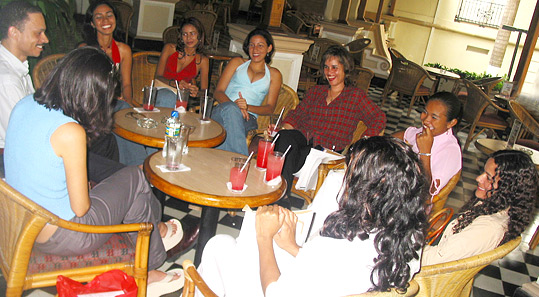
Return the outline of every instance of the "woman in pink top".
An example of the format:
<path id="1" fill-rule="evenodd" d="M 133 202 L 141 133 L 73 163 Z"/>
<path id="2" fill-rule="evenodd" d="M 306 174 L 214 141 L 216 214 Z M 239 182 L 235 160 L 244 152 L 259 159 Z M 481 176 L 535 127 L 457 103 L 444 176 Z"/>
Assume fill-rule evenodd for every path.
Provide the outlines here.
<path id="1" fill-rule="evenodd" d="M 461 149 L 457 139 L 453 134 L 452 128 L 458 123 L 461 115 L 461 104 L 457 97 L 453 94 L 448 92 L 440 92 L 431 96 L 427 102 L 426 106 L 421 115 L 422 127 L 410 127 L 404 131 L 400 131 L 393 134 L 393 136 L 403 140 L 410 145 L 419 156 L 427 176 L 431 183 L 430 192 L 432 196 L 436 195 L 462 167 L 462 158 Z"/>

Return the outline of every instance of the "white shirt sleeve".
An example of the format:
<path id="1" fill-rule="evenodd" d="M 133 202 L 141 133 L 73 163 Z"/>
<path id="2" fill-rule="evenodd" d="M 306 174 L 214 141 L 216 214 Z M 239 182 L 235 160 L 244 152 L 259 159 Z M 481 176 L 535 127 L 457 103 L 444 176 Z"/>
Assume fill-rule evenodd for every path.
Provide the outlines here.
<path id="1" fill-rule="evenodd" d="M 6 132 L 9 120 L 10 113 L 16 104 L 20 100 L 27 95 L 25 90 L 26 88 L 22 85 L 22 81 L 18 79 L 14 79 L 10 76 L 6 77 L 1 77 L 0 80 L 0 147 L 4 147 Z"/>

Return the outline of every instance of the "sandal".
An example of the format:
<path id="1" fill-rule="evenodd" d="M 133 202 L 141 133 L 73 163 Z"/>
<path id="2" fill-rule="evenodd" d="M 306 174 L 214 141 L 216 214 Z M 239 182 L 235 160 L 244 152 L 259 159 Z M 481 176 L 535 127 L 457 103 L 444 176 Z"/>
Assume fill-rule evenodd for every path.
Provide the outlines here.
<path id="1" fill-rule="evenodd" d="M 167 227 L 167 231 L 164 237 L 162 237 L 163 244 L 165 249 L 165 251 L 167 251 L 171 249 L 179 243 L 183 237 L 183 231 L 181 223 L 176 219 L 172 219 L 167 222 L 164 223 Z M 177 229 L 175 233 L 173 235 L 173 225 L 177 225 Z"/>
<path id="2" fill-rule="evenodd" d="M 146 297 L 158 297 L 170 293 L 177 291 L 183 288 L 185 279 L 184 274 L 182 269 L 173 269 L 166 272 L 167 275 L 161 280 L 147 285 L 147 291 Z M 174 280 L 173 279 L 176 274 L 180 276 L 178 279 Z"/>

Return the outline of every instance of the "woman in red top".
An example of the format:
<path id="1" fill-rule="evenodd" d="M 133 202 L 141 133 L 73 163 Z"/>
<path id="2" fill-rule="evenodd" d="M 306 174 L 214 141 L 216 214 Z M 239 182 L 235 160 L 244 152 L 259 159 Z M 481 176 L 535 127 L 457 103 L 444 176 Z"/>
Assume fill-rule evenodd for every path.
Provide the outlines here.
<path id="1" fill-rule="evenodd" d="M 122 89 L 122 99 L 128 102 L 132 102 L 132 84 L 131 80 L 132 66 L 132 52 L 130 47 L 124 43 L 120 42 L 114 40 L 114 34 L 116 27 L 117 14 L 111 3 L 106 0 L 93 1 L 87 10 L 84 31 L 84 35 L 85 41 L 79 46 L 86 46 L 86 45 L 98 47 L 103 50 L 120 70 Z"/>
<path id="2" fill-rule="evenodd" d="M 198 19 L 192 17 L 184 20 L 180 26 L 181 33 L 176 44 L 170 43 L 164 45 L 156 71 L 156 78 L 175 88 L 175 80 L 177 80 L 180 88 L 189 88 L 191 96 L 196 96 L 199 87 L 195 84 L 195 79 L 200 73 L 201 89 L 208 89 L 209 60 L 202 52 L 205 35 L 203 27 Z M 174 107 L 176 102 L 176 95 L 171 91 L 167 89 L 162 89 L 158 91 L 156 105 L 159 106 Z"/>

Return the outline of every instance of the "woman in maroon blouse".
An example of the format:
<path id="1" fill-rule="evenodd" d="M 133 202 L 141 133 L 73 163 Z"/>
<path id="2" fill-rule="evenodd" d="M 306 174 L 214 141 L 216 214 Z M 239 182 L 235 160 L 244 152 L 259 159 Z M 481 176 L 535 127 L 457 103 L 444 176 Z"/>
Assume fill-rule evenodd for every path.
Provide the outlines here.
<path id="1" fill-rule="evenodd" d="M 351 85 L 350 75 L 354 68 L 354 61 L 349 52 L 343 46 L 332 46 L 323 54 L 321 65 L 325 78 L 330 85 L 317 85 L 308 90 L 304 98 L 295 110 L 291 111 L 285 119 L 274 150 L 283 152 L 291 144 L 291 148 L 285 160 L 282 176 L 287 182 L 287 194 L 289 194 L 292 184 L 294 173 L 301 169 L 312 147 L 321 147 L 341 151 L 351 142 L 354 131 L 359 121 L 363 121 L 368 128 L 364 135 L 371 136 L 378 135 L 385 129 L 386 117 L 379 107 L 368 98 L 364 91 Z M 287 199 L 281 199 L 283 206 L 289 207 Z"/>

